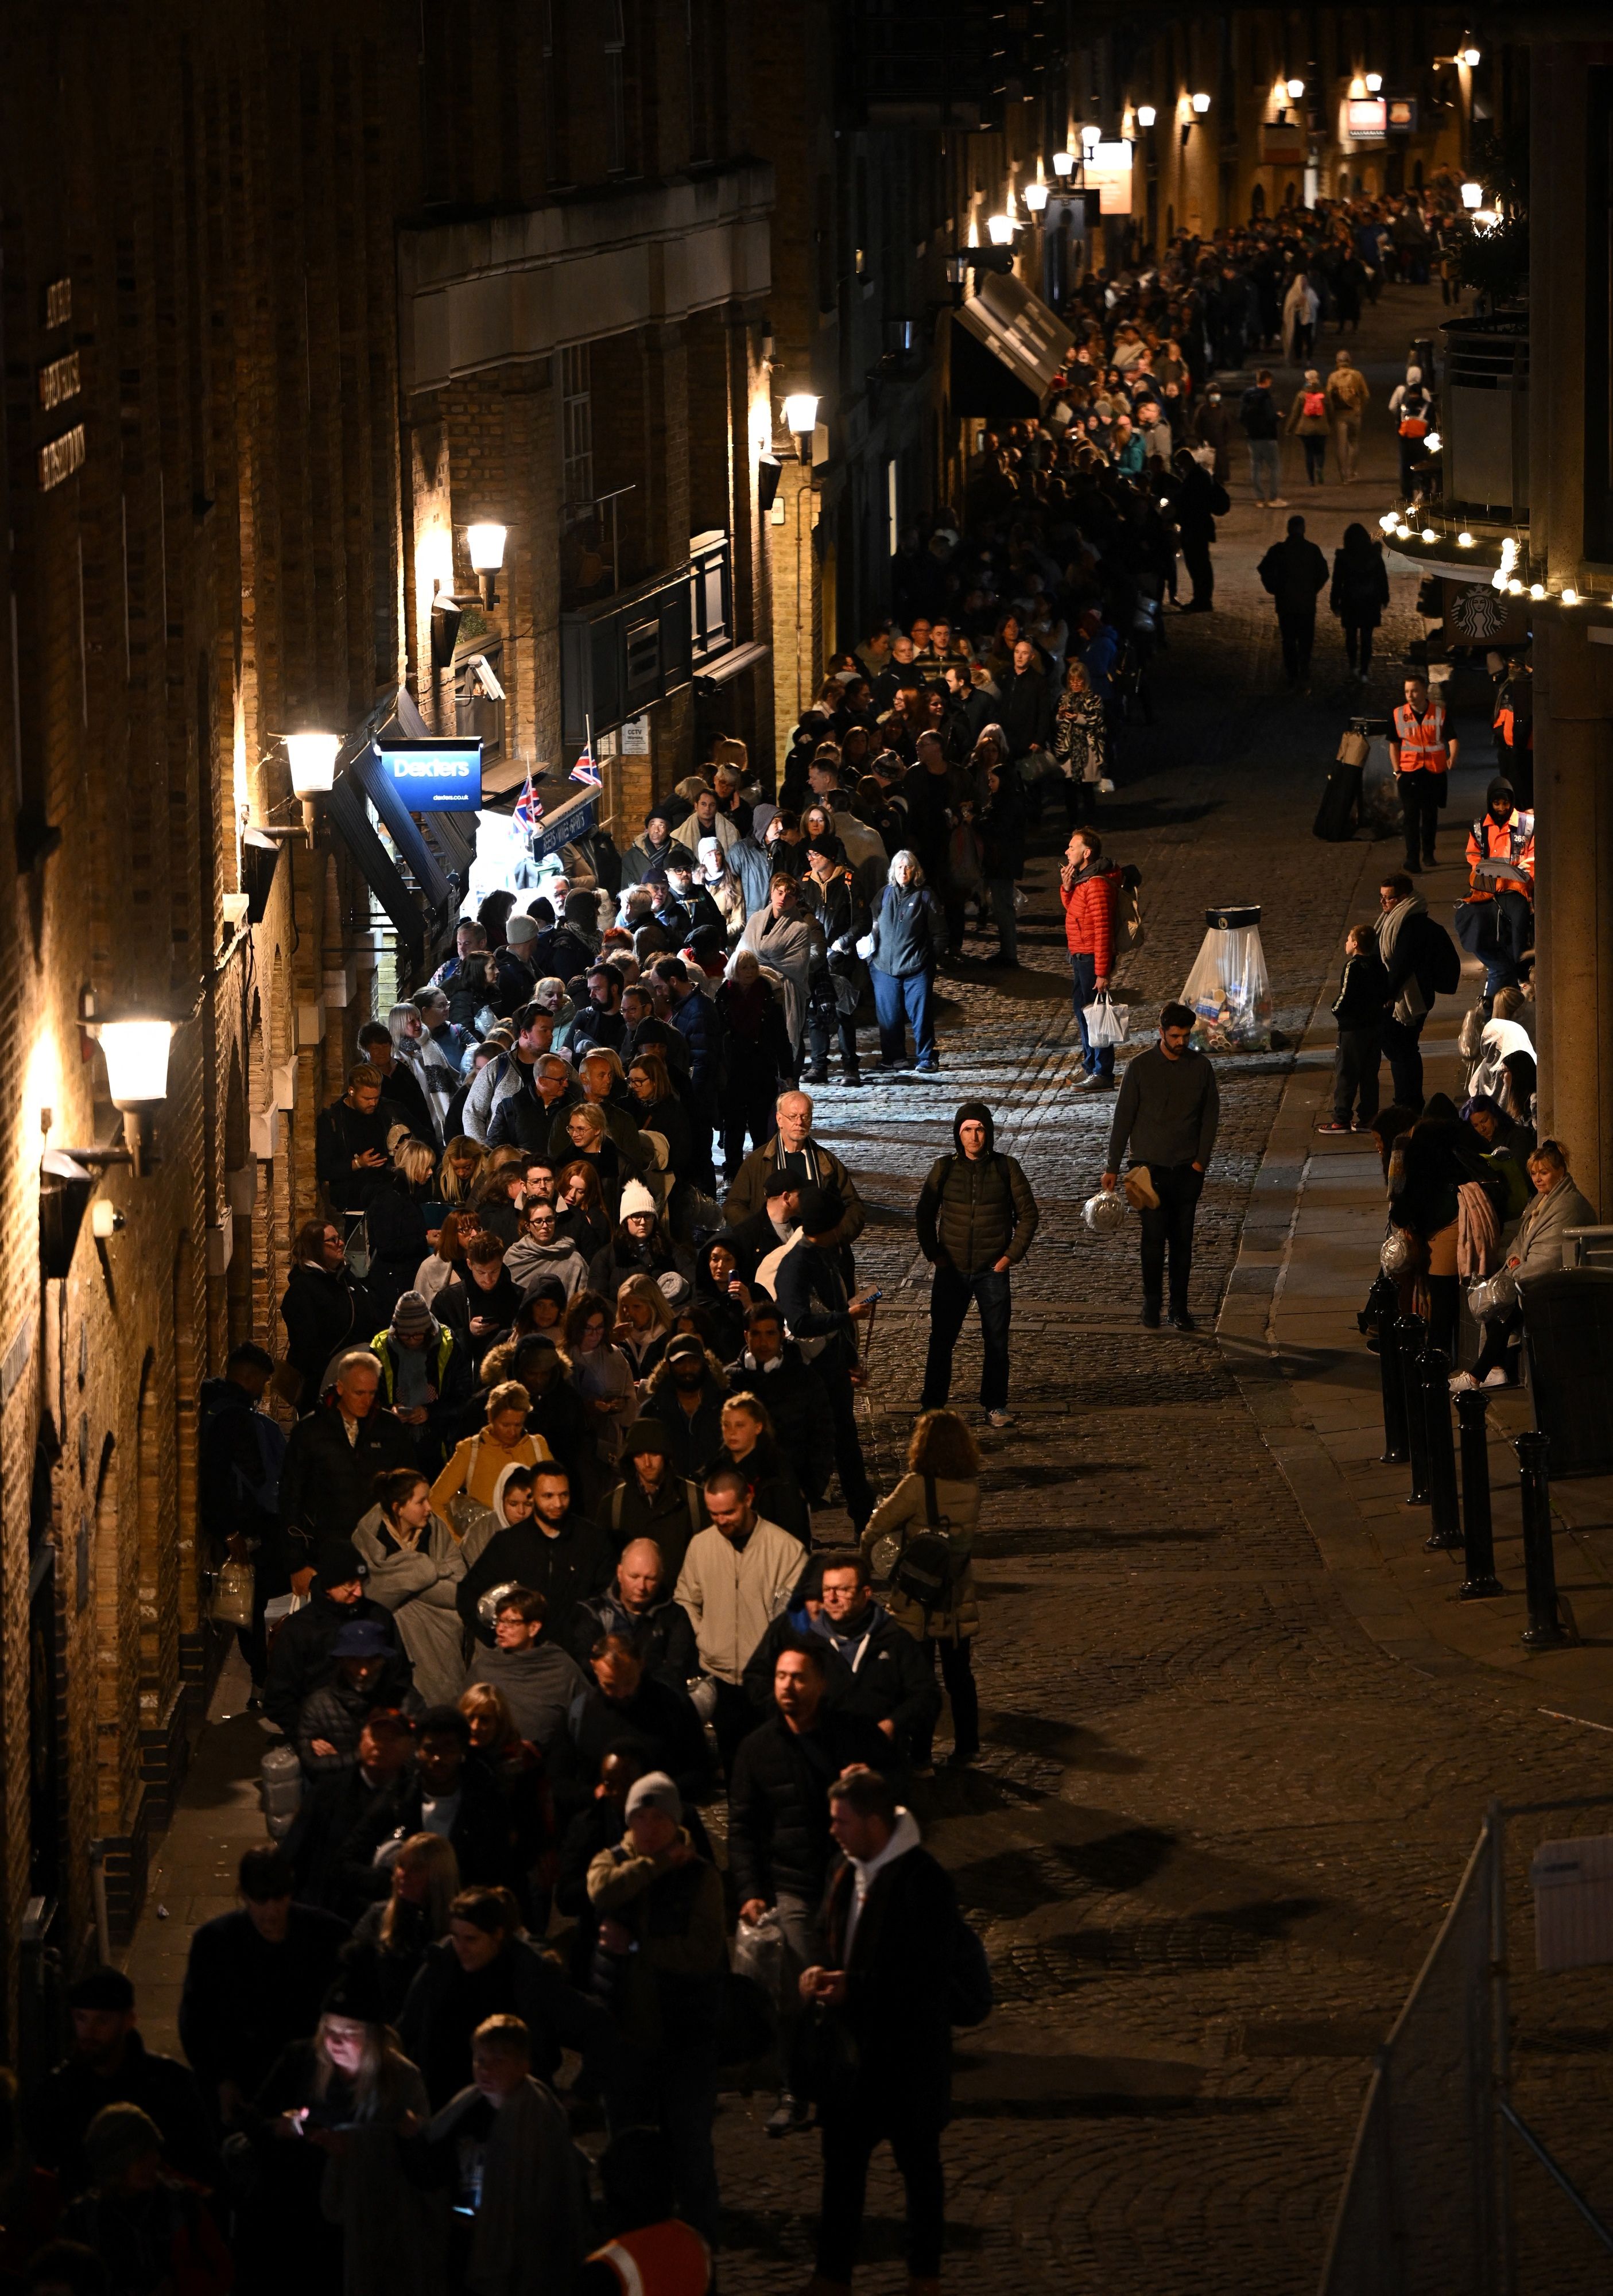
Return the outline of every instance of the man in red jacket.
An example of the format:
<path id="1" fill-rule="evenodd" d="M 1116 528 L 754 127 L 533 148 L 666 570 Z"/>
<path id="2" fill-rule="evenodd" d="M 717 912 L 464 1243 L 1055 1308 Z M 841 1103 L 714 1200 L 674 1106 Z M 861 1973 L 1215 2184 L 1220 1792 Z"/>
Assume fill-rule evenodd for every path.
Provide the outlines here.
<path id="1" fill-rule="evenodd" d="M 1095 1046 L 1091 1040 L 1085 1011 L 1097 994 L 1107 988 L 1113 955 L 1115 910 L 1122 873 L 1118 865 L 1103 860 L 1100 833 L 1091 827 L 1081 827 L 1070 837 L 1059 884 L 1072 977 L 1074 1008 L 1081 1039 L 1085 1076 L 1078 1089 L 1112 1089 L 1114 1086 L 1114 1046 Z"/>

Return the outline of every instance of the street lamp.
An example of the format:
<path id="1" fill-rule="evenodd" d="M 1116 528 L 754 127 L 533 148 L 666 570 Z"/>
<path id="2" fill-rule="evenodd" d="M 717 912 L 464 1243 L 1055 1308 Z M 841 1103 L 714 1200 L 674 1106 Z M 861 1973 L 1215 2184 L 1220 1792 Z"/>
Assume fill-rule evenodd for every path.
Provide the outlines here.
<path id="1" fill-rule="evenodd" d="M 1464 209 L 1470 211 L 1476 211 L 1481 207 L 1483 200 L 1483 187 L 1478 182 L 1468 181 L 1461 185 L 1461 198 Z"/>
<path id="2" fill-rule="evenodd" d="M 1049 194 L 1047 184 L 1041 182 L 1033 182 L 1025 186 L 1023 195 L 1027 208 L 1034 214 L 1045 210 Z"/>
<path id="3" fill-rule="evenodd" d="M 988 217 L 987 227 L 989 240 L 994 246 L 1005 247 L 1011 243 L 1015 227 L 1012 218 L 1005 214 L 997 214 Z"/>
<path id="4" fill-rule="evenodd" d="M 1304 96 L 1306 85 L 1302 78 L 1293 77 L 1286 81 L 1286 93 L 1290 100 L 1297 102 Z M 1205 108 L 1208 108 L 1207 99 Z"/>
<path id="5" fill-rule="evenodd" d="M 1468 45 L 1459 51 L 1459 61 L 1470 69 L 1477 67 L 1481 60 L 1481 51 L 1475 45 Z"/>
<path id="6" fill-rule="evenodd" d="M 495 603 L 495 576 L 503 567 L 507 530 L 504 525 L 490 522 L 471 524 L 467 531 L 467 545 L 471 566 L 478 577 L 484 605 L 490 609 Z"/>
<path id="7" fill-rule="evenodd" d="M 1138 124 L 1144 128 L 1152 128 L 1156 123 L 1157 116 L 1156 107 L 1146 104 L 1138 107 L 1136 114 Z"/>
<path id="8" fill-rule="evenodd" d="M 819 399 L 815 394 L 797 391 L 787 396 L 783 403 L 783 416 L 786 428 L 796 438 L 798 458 L 804 466 L 810 467 L 812 460 L 812 445 L 816 426 Z"/>
<path id="9" fill-rule="evenodd" d="M 1052 155 L 1052 164 L 1056 176 L 1061 179 L 1066 179 L 1072 174 L 1075 165 L 1075 155 L 1067 149 L 1055 152 Z"/>
<path id="10" fill-rule="evenodd" d="M 107 1071 L 110 1096 L 124 1115 L 125 1137 L 135 1177 L 143 1174 L 147 1138 L 145 1128 L 157 1114 L 168 1097 L 168 1071 L 173 1027 L 168 1020 L 131 1019 L 99 1023 L 98 1037 Z"/>
<path id="11" fill-rule="evenodd" d="M 1194 114 L 1201 117 L 1208 112 L 1211 105 L 1211 98 L 1208 93 L 1199 92 L 1191 95 L 1191 108 Z"/>
<path id="12" fill-rule="evenodd" d="M 1371 94 L 1377 94 L 1381 91 L 1383 84 L 1383 76 L 1377 72 L 1368 72 L 1365 76 L 1365 85 L 1367 92 Z"/>
<path id="13" fill-rule="evenodd" d="M 340 735 L 315 730 L 284 735 L 293 791 L 302 803 L 305 832 L 310 846 L 314 843 L 316 798 L 329 794 L 333 785 L 337 758 L 341 746 Z"/>

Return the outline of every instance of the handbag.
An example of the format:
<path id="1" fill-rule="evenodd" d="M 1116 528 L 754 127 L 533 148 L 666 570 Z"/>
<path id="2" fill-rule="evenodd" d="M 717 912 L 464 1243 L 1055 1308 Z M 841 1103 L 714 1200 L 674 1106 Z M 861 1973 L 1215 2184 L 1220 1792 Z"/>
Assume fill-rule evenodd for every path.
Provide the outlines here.
<path id="1" fill-rule="evenodd" d="M 934 1476 L 925 1475 L 925 1524 L 921 1531 L 909 1535 L 905 1529 L 886 1567 L 892 1589 L 927 1611 L 949 1609 L 968 1560 L 968 1541 L 961 1542 L 949 1518 L 940 1512 Z M 876 1568 L 879 1551 L 887 1542 L 876 1542 Z"/>
<path id="2" fill-rule="evenodd" d="M 232 1561 L 225 1562 L 215 1575 L 209 1616 L 218 1623 L 249 1629 L 252 1624 L 255 1593 L 255 1572 L 252 1563 Z"/>
<path id="3" fill-rule="evenodd" d="M 1095 1046 L 1102 1047 L 1118 1045 L 1126 1039 L 1129 1025 L 1129 1006 L 1115 1004 L 1108 989 L 1098 992 L 1093 1004 L 1083 1010 L 1089 1042 Z"/>
<path id="4" fill-rule="evenodd" d="M 1336 754 L 1336 762 L 1353 767 L 1363 767 L 1369 759 L 1371 745 L 1366 736 L 1347 729 L 1341 736 Z"/>

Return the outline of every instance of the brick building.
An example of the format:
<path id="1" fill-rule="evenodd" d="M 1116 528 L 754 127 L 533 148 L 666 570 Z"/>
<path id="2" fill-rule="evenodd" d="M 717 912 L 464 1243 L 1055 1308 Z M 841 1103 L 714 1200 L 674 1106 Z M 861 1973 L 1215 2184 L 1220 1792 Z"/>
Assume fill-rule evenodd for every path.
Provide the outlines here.
<path id="1" fill-rule="evenodd" d="M 744 12 L 723 0 L 497 1 L 466 16 L 371 0 L 336 12 L 295 0 L 176 0 L 160 11 L 7 9 L 0 191 L 4 255 L 5 629 L 0 631 L 0 848 L 9 876 L 0 1053 L 0 1699 L 7 1751 L 0 1822 L 5 2054 L 39 2044 L 38 1946 L 74 1965 L 94 1950 L 98 1866 L 112 1941 L 127 1934 L 217 1648 L 195 1516 L 198 1386 L 238 1337 L 283 1346 L 276 1312 L 295 1226 L 315 1208 L 314 1128 L 379 994 L 427 959 L 454 905 L 428 869 L 453 850 L 388 840 L 353 771 L 404 685 L 438 728 L 475 717 L 517 767 L 564 758 L 561 619 L 659 586 L 689 594 L 692 535 L 726 569 L 693 617 L 713 664 L 765 616 L 766 570 L 751 509 L 769 184 L 732 119 L 727 90 L 743 87 Z M 80 1161 L 93 1187 L 60 1168 L 61 1151 L 113 1148 L 121 1134 L 87 1016 L 174 1023 L 154 1163 Z M 628 803 L 686 767 L 702 706 L 743 729 L 766 709 L 766 665 L 754 648 L 707 705 L 663 666 Z M 312 848 L 297 835 L 282 734 L 318 726 L 345 737 L 338 786 Z M 481 611 L 463 529 L 484 515 L 510 529 L 497 603 Z M 432 602 L 457 594 L 465 611 L 454 658 L 432 668 Z M 607 562 L 597 498 L 622 488 Z M 496 713 L 473 660 L 503 663 Z M 446 310 L 457 291 L 484 300 L 466 326 Z M 391 914 L 365 880 L 391 870 Z"/>

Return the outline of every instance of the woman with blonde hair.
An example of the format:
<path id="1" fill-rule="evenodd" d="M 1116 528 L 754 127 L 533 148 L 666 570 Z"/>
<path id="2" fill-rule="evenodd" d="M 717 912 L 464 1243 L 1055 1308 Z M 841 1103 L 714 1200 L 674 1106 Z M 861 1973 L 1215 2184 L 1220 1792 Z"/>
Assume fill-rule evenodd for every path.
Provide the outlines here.
<path id="1" fill-rule="evenodd" d="M 356 1924 L 347 1956 L 353 1964 L 366 1963 L 374 1973 L 389 2023 L 395 2022 L 415 1972 L 428 1947 L 447 1934 L 449 1905 L 462 1886 L 457 1857 L 451 1842 L 444 1836 L 422 1833 L 407 1837 L 399 1847 L 391 1868 L 389 1895 L 367 1908 Z"/>
<path id="2" fill-rule="evenodd" d="M 452 1209 L 469 1203 L 488 1153 L 480 1143 L 463 1133 L 449 1141 L 444 1149 L 438 1169 L 438 1197 Z"/>
<path id="3" fill-rule="evenodd" d="M 484 1428 L 461 1440 L 430 1490 L 431 1507 L 448 1516 L 462 1540 L 479 1519 L 469 1515 L 464 1501 L 490 1512 L 504 1470 L 514 1465 L 530 1468 L 553 1457 L 544 1439 L 526 1431 L 531 1400 L 527 1389 L 513 1380 L 493 1386 L 487 1397 Z"/>
<path id="4" fill-rule="evenodd" d="M 376 1973 L 361 1961 L 343 1968 L 327 1993 L 314 2037 L 289 2044 L 268 2074 L 252 2108 L 262 2176 L 244 2210 L 250 2250 L 264 2285 L 294 2286 L 311 2296 L 434 2296 L 440 2284 L 446 2226 L 441 2198 L 427 2184 L 413 2154 L 431 2113 L 420 2069 L 400 2052 Z"/>
<path id="5" fill-rule="evenodd" d="M 660 1360 L 673 1325 L 673 1314 L 664 1292 L 651 1275 L 640 1273 L 627 1276 L 618 1287 L 616 1297 L 617 1320 L 611 1341 L 625 1354 L 638 1382 L 646 1378 Z"/>
<path id="6" fill-rule="evenodd" d="M 967 1423 L 954 1411 L 936 1408 L 920 1414 L 909 1442 L 906 1472 L 869 1520 L 860 1543 L 877 1578 L 889 1583 L 883 1599 L 890 1616 L 920 1641 L 929 1665 L 939 1657 L 943 1684 L 951 1704 L 954 1743 L 948 1767 L 965 1767 L 978 1753 L 978 1703 L 971 1661 L 971 1643 L 980 1626 L 970 1556 L 979 1515 L 981 1457 Z M 930 1734 L 926 1728 L 915 1736 L 911 1759 L 915 1775 L 930 1775 Z"/>

